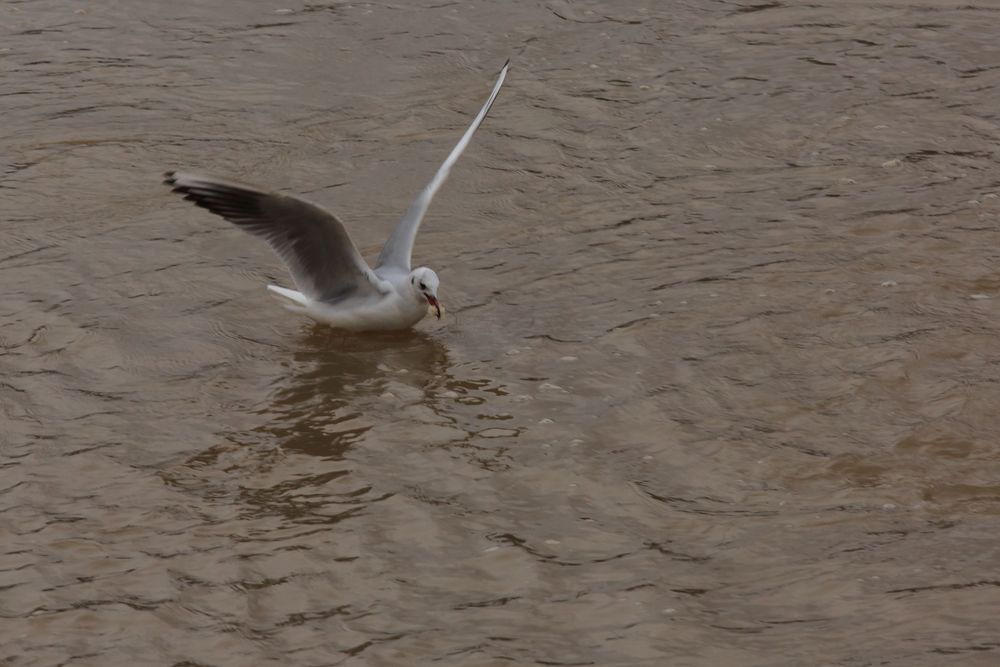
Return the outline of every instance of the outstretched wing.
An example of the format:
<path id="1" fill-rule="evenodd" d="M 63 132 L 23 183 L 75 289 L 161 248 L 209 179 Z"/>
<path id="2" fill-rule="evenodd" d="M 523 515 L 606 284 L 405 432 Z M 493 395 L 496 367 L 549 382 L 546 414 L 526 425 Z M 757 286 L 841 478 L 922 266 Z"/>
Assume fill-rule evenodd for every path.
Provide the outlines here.
<path id="1" fill-rule="evenodd" d="M 283 260 L 299 290 L 313 300 L 332 302 L 350 298 L 382 295 L 378 287 L 380 282 L 361 256 L 341 223 L 334 215 L 315 205 L 295 197 L 258 190 L 254 188 L 213 178 L 168 171 L 164 182 L 186 199 L 222 217 L 247 232 L 264 239 Z"/>
<path id="2" fill-rule="evenodd" d="M 376 262 L 376 269 L 387 267 L 398 268 L 408 272 L 410 268 L 412 250 L 417 232 L 424 216 L 435 194 L 447 178 L 452 167 L 470 142 L 472 136 L 484 120 L 493 104 L 506 77 L 509 66 L 509 59 L 503 66 L 488 99 L 471 124 L 429 183 L 413 202 L 384 245 Z"/>

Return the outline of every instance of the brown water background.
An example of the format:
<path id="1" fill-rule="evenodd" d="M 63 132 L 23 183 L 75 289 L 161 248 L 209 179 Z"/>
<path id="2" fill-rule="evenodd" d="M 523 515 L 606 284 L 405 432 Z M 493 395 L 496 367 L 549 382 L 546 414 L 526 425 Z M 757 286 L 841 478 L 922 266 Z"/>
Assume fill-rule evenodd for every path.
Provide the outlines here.
<path id="1" fill-rule="evenodd" d="M 1000 665 L 1000 153 L 1000 4 L 949 0 L 412 2 L 4 1 L 0 15 L 0 666 L 429 666 L 553 665 L 742 667 Z M 290 283 L 267 246 L 167 193 L 160 172 L 183 167 L 301 194 L 336 211 L 370 257 L 483 102 L 505 58 L 513 58 L 508 85 L 425 219 L 414 259 L 438 270 L 448 316 L 398 336 L 346 337 L 289 314 L 265 296 L 265 282 Z"/>

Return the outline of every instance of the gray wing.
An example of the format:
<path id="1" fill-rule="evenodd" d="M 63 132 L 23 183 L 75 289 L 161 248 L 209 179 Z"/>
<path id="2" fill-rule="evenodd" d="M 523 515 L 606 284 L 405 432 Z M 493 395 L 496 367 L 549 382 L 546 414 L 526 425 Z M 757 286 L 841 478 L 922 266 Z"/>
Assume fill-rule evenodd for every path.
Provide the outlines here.
<path id="1" fill-rule="evenodd" d="M 361 256 L 340 221 L 330 213 L 315 205 L 294 197 L 258 190 L 251 187 L 187 173 L 167 172 L 164 182 L 187 200 L 220 216 L 247 232 L 264 239 L 283 260 L 299 290 L 313 300 L 331 302 L 349 298 L 381 295 L 380 282 Z"/>
<path id="2" fill-rule="evenodd" d="M 387 267 L 398 268 L 408 272 L 410 268 L 412 250 L 418 229 L 432 199 L 449 175 L 450 170 L 469 143 L 472 136 L 484 120 L 494 102 L 505 79 L 509 66 L 509 59 L 503 66 L 488 99 L 471 124 L 429 183 L 413 202 L 384 245 L 376 262 L 376 269 Z"/>

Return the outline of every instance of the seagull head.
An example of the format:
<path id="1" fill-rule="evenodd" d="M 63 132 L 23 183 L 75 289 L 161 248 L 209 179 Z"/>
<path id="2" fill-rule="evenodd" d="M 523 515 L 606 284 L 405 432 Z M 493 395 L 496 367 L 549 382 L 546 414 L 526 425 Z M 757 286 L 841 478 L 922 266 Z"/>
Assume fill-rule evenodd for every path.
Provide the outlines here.
<path id="1" fill-rule="evenodd" d="M 439 279 L 434 271 L 426 267 L 420 267 L 413 270 L 410 275 L 410 283 L 416 294 L 425 299 L 429 306 L 434 308 L 436 317 L 440 319 L 442 310 L 439 302 L 437 298 L 437 292 L 439 284 Z"/>

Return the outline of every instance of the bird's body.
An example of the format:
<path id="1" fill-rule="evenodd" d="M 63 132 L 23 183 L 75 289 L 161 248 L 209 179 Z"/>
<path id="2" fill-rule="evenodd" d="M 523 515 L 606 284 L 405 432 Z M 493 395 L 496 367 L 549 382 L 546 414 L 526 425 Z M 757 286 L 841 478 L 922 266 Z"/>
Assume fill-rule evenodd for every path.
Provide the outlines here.
<path id="1" fill-rule="evenodd" d="M 429 311 L 429 302 L 409 288 L 407 275 L 398 274 L 395 281 L 386 280 L 384 286 L 386 291 L 383 297 L 377 300 L 363 299 L 353 300 L 349 298 L 334 304 L 311 299 L 298 291 L 269 284 L 266 288 L 285 308 L 293 312 L 300 313 L 334 328 L 352 331 L 389 331 L 412 327 L 425 317 Z"/>
<path id="2" fill-rule="evenodd" d="M 223 217 L 242 229 L 265 240 L 286 264 L 298 290 L 268 284 L 268 289 L 286 308 L 337 328 L 352 331 L 388 331 L 412 327 L 433 308 L 440 318 L 441 306 L 437 299 L 438 277 L 427 267 L 410 268 L 412 249 L 419 226 L 430 202 L 490 109 L 506 76 L 508 66 L 505 62 L 488 100 L 430 182 L 412 204 L 385 244 L 373 269 L 363 259 L 341 223 L 334 215 L 315 205 L 300 199 L 214 178 L 168 171 L 165 182 L 195 204 Z"/>

